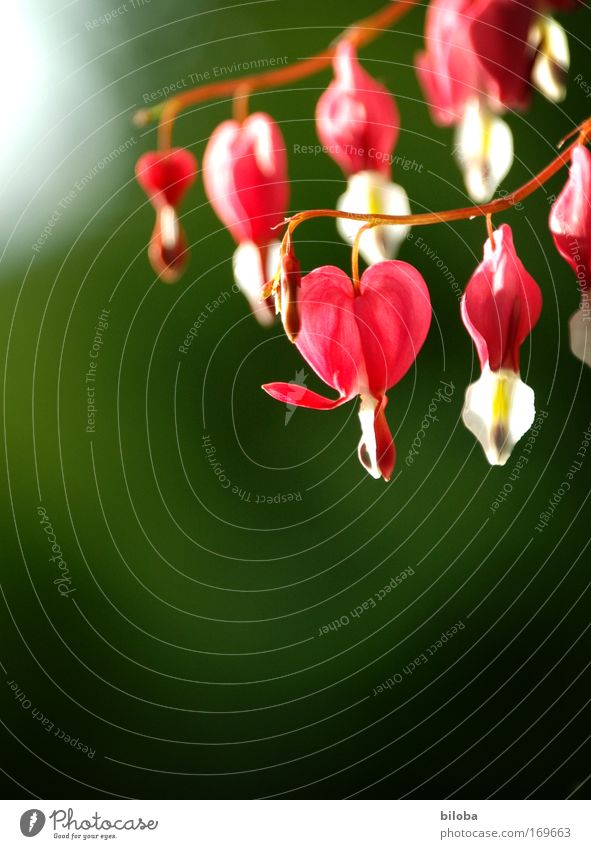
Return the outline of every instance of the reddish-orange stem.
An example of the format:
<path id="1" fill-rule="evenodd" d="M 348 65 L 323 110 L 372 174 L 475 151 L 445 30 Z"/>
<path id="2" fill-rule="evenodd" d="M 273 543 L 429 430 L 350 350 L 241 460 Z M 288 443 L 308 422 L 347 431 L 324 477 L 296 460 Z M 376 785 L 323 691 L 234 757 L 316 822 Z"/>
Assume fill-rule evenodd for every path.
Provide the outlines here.
<path id="1" fill-rule="evenodd" d="M 591 140 L 591 117 L 583 122 L 569 137 L 576 133 L 578 137 L 541 171 L 521 187 L 502 198 L 485 204 L 438 212 L 402 215 L 381 215 L 373 213 L 352 213 L 331 209 L 306 210 L 287 218 L 284 222 L 287 226 L 281 245 L 281 256 L 285 253 L 287 244 L 291 247 L 293 235 L 297 227 L 305 221 L 323 217 L 348 219 L 364 222 L 365 226 L 360 228 L 353 246 L 352 255 L 353 277 L 355 277 L 358 264 L 359 239 L 362 231 L 376 225 L 427 225 L 486 216 L 489 236 L 492 240 L 492 215 L 506 210 L 516 205 L 540 188 L 569 161 L 572 150 L 579 144 L 588 144 Z M 270 279 L 262 290 L 262 297 L 268 297 L 274 289 L 275 281 Z"/>
<path id="2" fill-rule="evenodd" d="M 494 229 L 492 220 L 492 216 L 489 212 L 486 216 L 486 223 L 488 236 L 492 247 L 493 251 L 495 250 Z"/>
<path id="3" fill-rule="evenodd" d="M 158 145 L 161 150 L 170 149 L 174 121 L 179 112 L 189 106 L 218 97 L 232 97 L 242 87 L 247 87 L 250 92 L 259 91 L 294 82 L 306 78 L 319 72 L 330 66 L 335 52 L 335 46 L 330 46 L 319 54 L 285 67 L 236 79 L 220 81 L 194 88 L 167 100 L 148 110 L 141 110 L 136 115 L 137 123 L 144 124 L 159 117 L 158 136 Z M 419 0 L 391 0 L 380 11 L 352 25 L 342 35 L 358 47 L 368 44 L 404 15 L 416 4 Z"/>
<path id="4" fill-rule="evenodd" d="M 572 150 L 578 145 L 588 143 L 591 139 L 591 118 L 589 118 L 578 127 L 578 137 L 541 171 L 521 187 L 505 196 L 485 204 L 435 212 L 403 215 L 383 215 L 372 213 L 353 213 L 330 209 L 307 210 L 296 214 L 287 219 L 291 235 L 302 222 L 320 217 L 341 218 L 376 224 L 417 226 L 475 218 L 481 216 L 491 216 L 515 206 L 542 186 L 569 161 Z"/>
<path id="5" fill-rule="evenodd" d="M 365 222 L 359 229 L 355 237 L 352 248 L 352 280 L 355 289 L 359 292 L 359 250 L 361 237 L 366 230 L 370 229 L 374 226 L 372 222 Z"/>

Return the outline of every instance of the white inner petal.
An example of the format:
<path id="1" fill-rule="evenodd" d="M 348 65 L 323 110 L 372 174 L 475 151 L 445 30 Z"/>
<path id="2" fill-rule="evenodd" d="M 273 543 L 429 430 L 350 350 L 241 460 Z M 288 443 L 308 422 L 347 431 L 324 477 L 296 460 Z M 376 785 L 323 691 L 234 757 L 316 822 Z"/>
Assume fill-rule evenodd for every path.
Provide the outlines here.
<path id="1" fill-rule="evenodd" d="M 390 182 L 383 174 L 373 171 L 363 171 L 349 177 L 347 190 L 337 201 L 337 210 L 359 213 L 398 215 L 410 215 L 410 207 L 407 194 L 401 186 Z M 379 226 L 367 231 L 361 236 L 359 248 L 361 256 L 370 265 L 395 257 L 410 228 L 404 224 L 393 226 Z M 356 235 L 363 223 L 345 219 L 337 219 L 337 229 L 342 238 L 352 245 Z"/>
<path id="2" fill-rule="evenodd" d="M 240 290 L 246 297 L 253 313 L 261 325 L 270 326 L 273 322 L 274 318 L 266 303 L 260 299 L 261 286 L 266 282 L 266 270 L 262 266 L 260 250 L 252 241 L 244 241 L 235 250 L 233 258 L 233 268 L 234 278 Z"/>
<path id="3" fill-rule="evenodd" d="M 534 391 L 520 380 L 519 374 L 505 368 L 492 373 L 488 364 L 482 370 L 481 378 L 467 388 L 462 415 L 464 424 L 479 440 L 491 465 L 504 465 L 508 459 L 514 446 L 531 426 L 535 418 Z"/>
<path id="4" fill-rule="evenodd" d="M 511 130 L 505 122 L 491 112 L 480 99 L 476 98 L 469 101 L 466 107 L 462 121 L 457 128 L 455 154 L 464 176 L 465 184 L 469 195 L 476 202 L 489 201 L 496 189 L 510 169 L 513 161 L 513 142 Z"/>
<path id="5" fill-rule="evenodd" d="M 591 367 L 591 305 L 587 301 L 572 315 L 569 322 L 570 342 L 571 351 L 577 358 L 590 367 Z"/>
<path id="6" fill-rule="evenodd" d="M 362 394 L 359 412 L 359 416 L 362 432 L 362 436 L 358 448 L 358 454 L 360 461 L 373 478 L 378 479 L 382 476 L 377 462 L 377 447 L 375 433 L 375 412 L 378 401 L 369 394 Z"/>
<path id="7" fill-rule="evenodd" d="M 534 25 L 530 34 L 529 40 L 539 51 L 535 60 L 532 73 L 532 81 L 548 99 L 554 102 L 562 101 L 566 95 L 566 85 L 567 75 L 570 64 L 570 54 L 567 36 L 563 27 L 550 17 L 540 16 Z"/>
<path id="8" fill-rule="evenodd" d="M 175 209 L 170 205 L 166 205 L 159 211 L 160 219 L 160 231 L 162 243 L 165 249 L 172 250 L 177 246 L 179 238 L 179 229 L 178 218 Z"/>

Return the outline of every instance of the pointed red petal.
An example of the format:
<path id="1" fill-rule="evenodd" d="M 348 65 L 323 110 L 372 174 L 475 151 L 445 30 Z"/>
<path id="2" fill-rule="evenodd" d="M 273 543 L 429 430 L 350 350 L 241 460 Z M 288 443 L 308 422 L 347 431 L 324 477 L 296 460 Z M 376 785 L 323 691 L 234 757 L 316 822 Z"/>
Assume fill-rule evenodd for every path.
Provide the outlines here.
<path id="1" fill-rule="evenodd" d="M 384 397 L 384 402 L 376 416 L 375 426 L 378 463 L 383 479 L 389 482 L 394 468 L 396 455 L 394 442 L 384 412 L 387 401 Z"/>
<path id="2" fill-rule="evenodd" d="M 280 382 L 265 384 L 262 387 L 270 396 L 279 401 L 290 405 L 320 410 L 327 410 L 334 409 L 349 400 L 345 395 L 335 400 L 326 398 L 300 385 L 296 384 Z"/>

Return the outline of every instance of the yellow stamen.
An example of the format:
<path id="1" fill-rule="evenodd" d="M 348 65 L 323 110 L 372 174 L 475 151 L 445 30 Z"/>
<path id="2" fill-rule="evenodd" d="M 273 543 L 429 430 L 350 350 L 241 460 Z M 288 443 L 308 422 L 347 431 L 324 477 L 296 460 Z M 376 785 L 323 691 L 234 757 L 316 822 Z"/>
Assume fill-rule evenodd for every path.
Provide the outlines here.
<path id="1" fill-rule="evenodd" d="M 506 429 L 509 417 L 511 400 L 511 389 L 508 380 L 503 377 L 498 377 L 496 381 L 495 394 L 494 392 L 492 407 L 492 418 L 494 422 L 500 424 Z"/>

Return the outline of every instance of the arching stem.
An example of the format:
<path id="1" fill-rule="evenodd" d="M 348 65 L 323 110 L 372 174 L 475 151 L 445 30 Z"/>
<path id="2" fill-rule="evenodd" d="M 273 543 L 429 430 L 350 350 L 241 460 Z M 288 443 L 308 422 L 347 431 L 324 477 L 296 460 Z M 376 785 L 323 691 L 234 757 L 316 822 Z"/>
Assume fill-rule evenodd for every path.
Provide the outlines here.
<path id="1" fill-rule="evenodd" d="M 330 66 L 336 50 L 336 39 L 332 45 L 316 55 L 284 67 L 236 79 L 226 80 L 210 83 L 190 89 L 148 109 L 139 110 L 134 116 L 135 124 L 143 126 L 158 119 L 158 146 L 160 150 L 168 150 L 172 145 L 172 134 L 175 119 L 180 112 L 190 106 L 213 99 L 227 97 L 233 98 L 240 87 L 247 86 L 250 92 L 272 89 L 301 80 L 320 72 Z M 350 40 L 357 48 L 373 41 L 415 6 L 420 0 L 390 0 L 381 10 L 357 22 L 346 29 L 340 37 Z"/>
<path id="2" fill-rule="evenodd" d="M 562 151 L 541 171 L 522 186 L 503 197 L 484 204 L 434 212 L 402 215 L 392 215 L 369 213 L 353 213 L 331 209 L 305 210 L 286 219 L 292 236 L 296 228 L 305 221 L 321 217 L 338 218 L 383 225 L 397 225 L 418 226 L 470 219 L 482 216 L 491 216 L 515 206 L 539 189 L 570 160 L 572 150 L 580 144 L 587 144 L 591 138 L 591 118 L 587 118 L 578 128 L 578 137 Z"/>

